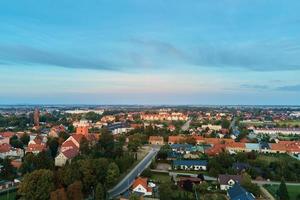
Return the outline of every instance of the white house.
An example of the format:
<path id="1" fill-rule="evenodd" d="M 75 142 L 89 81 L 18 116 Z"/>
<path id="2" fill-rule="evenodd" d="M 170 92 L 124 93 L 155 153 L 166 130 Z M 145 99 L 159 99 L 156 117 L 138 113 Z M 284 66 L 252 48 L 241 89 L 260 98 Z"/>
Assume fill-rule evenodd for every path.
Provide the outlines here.
<path id="1" fill-rule="evenodd" d="M 242 176 L 240 175 L 234 175 L 220 174 L 218 178 L 219 183 L 220 185 L 220 189 L 223 190 L 227 190 L 233 186 L 233 185 L 237 183 L 241 183 L 242 179 Z"/>
<path id="2" fill-rule="evenodd" d="M 134 182 L 132 186 L 132 191 L 134 191 L 132 192 L 143 193 L 145 197 L 146 196 L 152 195 L 152 188 L 148 186 L 148 180 L 149 179 L 145 178 L 138 177 Z"/>
<path id="3" fill-rule="evenodd" d="M 56 155 L 55 162 L 55 166 L 60 166 L 60 167 L 65 165 L 68 161 L 72 161 L 70 160 L 79 154 L 78 149 L 74 149 L 76 148 L 72 149 L 69 149 L 63 152 L 61 152 L 57 157 Z"/>

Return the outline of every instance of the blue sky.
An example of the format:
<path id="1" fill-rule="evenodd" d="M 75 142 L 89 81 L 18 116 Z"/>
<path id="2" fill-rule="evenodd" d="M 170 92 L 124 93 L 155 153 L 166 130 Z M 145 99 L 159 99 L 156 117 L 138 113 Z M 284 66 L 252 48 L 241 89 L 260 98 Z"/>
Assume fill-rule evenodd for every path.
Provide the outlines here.
<path id="1" fill-rule="evenodd" d="M 169 0 L 122 0 L 118 1 L 104 0 L 79 1 L 75 0 L 10 0 L 0 2 L 0 104 L 31 103 L 29 104 L 41 103 L 132 104 L 287 104 L 300 105 L 300 1 L 296 0 L 224 0 L 220 1 L 202 0 L 173 1 Z"/>

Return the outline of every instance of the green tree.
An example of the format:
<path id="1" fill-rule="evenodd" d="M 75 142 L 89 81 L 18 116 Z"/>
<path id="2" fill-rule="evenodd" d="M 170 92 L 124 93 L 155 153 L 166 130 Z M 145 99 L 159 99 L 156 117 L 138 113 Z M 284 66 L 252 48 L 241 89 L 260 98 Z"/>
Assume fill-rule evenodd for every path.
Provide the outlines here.
<path id="1" fill-rule="evenodd" d="M 29 145 L 28 144 L 30 140 L 30 136 L 26 133 L 25 133 L 20 137 L 20 141 L 25 145 Z"/>
<path id="2" fill-rule="evenodd" d="M 85 118 L 88 120 L 93 121 L 91 122 L 96 122 L 100 120 L 101 117 L 102 116 L 94 112 L 89 112 L 85 114 Z"/>
<path id="3" fill-rule="evenodd" d="M 73 183 L 81 178 L 81 174 L 79 170 L 80 168 L 78 162 L 74 161 L 69 164 L 67 163 L 60 171 L 61 176 L 60 177 L 61 180 L 60 181 L 66 186 L 67 186 Z"/>
<path id="4" fill-rule="evenodd" d="M 67 191 L 67 195 L 69 199 L 76 200 L 81 200 L 83 199 L 82 188 L 82 183 L 79 181 L 75 181 L 75 182 L 68 186 Z"/>
<path id="5" fill-rule="evenodd" d="M 278 189 L 277 194 L 280 200 L 288 200 L 290 199 L 289 196 L 285 182 L 283 178 L 282 179 L 280 185 Z"/>
<path id="6" fill-rule="evenodd" d="M 17 148 L 23 148 L 23 144 L 16 135 L 14 135 L 11 137 L 9 142 L 12 147 Z"/>
<path id="7" fill-rule="evenodd" d="M 68 200 L 67 195 L 67 194 L 64 188 L 61 188 L 56 190 L 52 192 L 51 192 L 50 196 L 50 200 Z"/>
<path id="8" fill-rule="evenodd" d="M 16 176 L 16 172 L 15 168 L 11 165 L 11 161 L 10 159 L 6 157 L 3 161 L 2 164 L 2 166 L 0 174 L 1 179 L 9 180 L 13 180 Z"/>
<path id="9" fill-rule="evenodd" d="M 105 192 L 102 184 L 100 183 L 98 183 L 96 187 L 95 198 L 97 200 L 104 200 L 105 198 Z"/>
<path id="10" fill-rule="evenodd" d="M 52 158 L 55 158 L 56 157 L 59 145 L 58 138 L 48 138 L 47 144 L 51 153 Z"/>
<path id="11" fill-rule="evenodd" d="M 132 193 L 129 198 L 129 200 L 139 200 L 140 199 L 138 195 L 134 193 Z"/>
<path id="12" fill-rule="evenodd" d="M 34 163 L 36 169 L 53 169 L 54 167 L 54 162 L 49 152 L 43 151 L 39 153 L 35 156 Z"/>
<path id="13" fill-rule="evenodd" d="M 171 200 L 172 198 L 171 194 L 172 194 L 171 184 L 167 182 L 163 183 L 162 183 L 159 188 L 160 199 L 167 200 Z"/>
<path id="14" fill-rule="evenodd" d="M 107 186 L 109 187 L 113 186 L 116 182 L 119 176 L 119 169 L 117 165 L 113 162 L 109 164 L 107 172 L 106 181 Z"/>
<path id="15" fill-rule="evenodd" d="M 89 155 L 90 151 L 91 153 L 89 143 L 87 139 L 84 137 L 83 137 L 80 143 L 80 153 L 83 155 Z"/>
<path id="16" fill-rule="evenodd" d="M 21 199 L 40 200 L 47 200 L 50 198 L 50 194 L 54 189 L 54 181 L 53 172 L 49 170 L 41 169 L 42 170 L 37 170 L 31 173 L 25 175 L 20 185 L 19 186 L 18 193 L 21 197 Z"/>
<path id="17" fill-rule="evenodd" d="M 242 176 L 242 180 L 241 184 L 245 189 L 253 194 L 253 195 L 258 196 L 260 195 L 260 189 L 258 185 L 253 183 L 252 184 L 251 177 L 251 176 L 246 173 L 245 172 Z"/>

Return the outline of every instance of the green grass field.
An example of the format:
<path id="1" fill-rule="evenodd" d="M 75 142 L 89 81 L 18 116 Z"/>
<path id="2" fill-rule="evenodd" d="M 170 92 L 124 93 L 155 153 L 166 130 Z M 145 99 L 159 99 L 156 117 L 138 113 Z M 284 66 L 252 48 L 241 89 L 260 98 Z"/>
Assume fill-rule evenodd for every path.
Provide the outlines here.
<path id="1" fill-rule="evenodd" d="M 151 178 L 153 181 L 161 183 L 171 182 L 171 177 L 166 173 L 161 173 L 153 172 Z"/>
<path id="2" fill-rule="evenodd" d="M 294 159 L 288 155 L 284 154 L 259 154 L 257 158 L 257 160 L 260 160 L 268 163 L 269 164 L 270 162 L 283 161 L 287 162 L 291 161 L 295 161 L 295 159 Z"/>
<path id="3" fill-rule="evenodd" d="M 16 198 L 16 191 L 8 193 L 4 193 L 0 194 L 0 200 L 15 200 Z"/>
<path id="4" fill-rule="evenodd" d="M 284 120 L 286 121 L 281 121 L 277 123 L 280 125 L 295 126 L 297 125 L 300 126 L 300 120 Z"/>
<path id="5" fill-rule="evenodd" d="M 291 200 L 299 200 L 300 198 L 299 198 L 297 198 L 299 194 L 299 197 L 300 197 L 300 186 L 287 186 L 288 191 L 290 199 Z M 276 193 L 279 186 L 280 185 L 265 185 L 264 187 L 275 197 L 276 197 Z"/>

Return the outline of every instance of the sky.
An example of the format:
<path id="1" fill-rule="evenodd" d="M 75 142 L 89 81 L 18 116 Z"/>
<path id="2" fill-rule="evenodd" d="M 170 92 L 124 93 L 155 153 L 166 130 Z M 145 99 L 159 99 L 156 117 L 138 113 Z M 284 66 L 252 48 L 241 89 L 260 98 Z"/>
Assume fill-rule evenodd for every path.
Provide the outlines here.
<path id="1" fill-rule="evenodd" d="M 300 105 L 300 0 L 222 0 L 218 1 L 206 0 L 187 0 L 183 1 L 165 0 L 91 0 L 87 1 L 71 0 L 2 0 L 0 4 L 0 104 L 176 104 L 211 105 L 215 104 L 274 105 Z"/>

